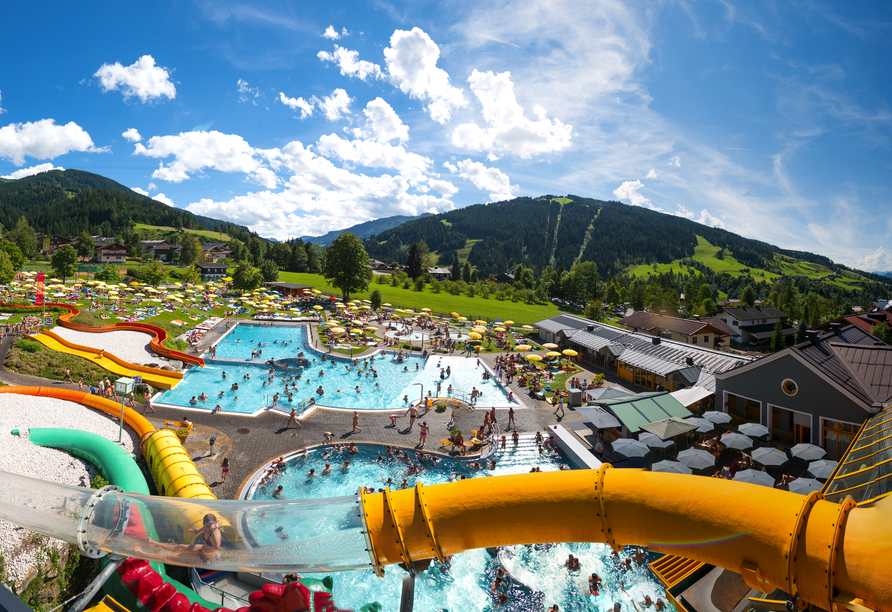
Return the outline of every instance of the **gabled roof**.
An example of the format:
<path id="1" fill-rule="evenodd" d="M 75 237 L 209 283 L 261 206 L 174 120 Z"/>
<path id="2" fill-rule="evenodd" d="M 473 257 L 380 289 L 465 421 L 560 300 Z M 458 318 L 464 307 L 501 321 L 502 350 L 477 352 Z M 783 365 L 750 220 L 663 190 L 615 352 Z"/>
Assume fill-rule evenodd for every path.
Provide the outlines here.
<path id="1" fill-rule="evenodd" d="M 613 413 L 632 434 L 640 431 L 641 426 L 655 421 L 675 416 L 680 418 L 691 416 L 691 412 L 676 399 L 667 392 L 654 392 L 634 395 L 626 398 L 599 401 L 595 402 Z"/>
<path id="2" fill-rule="evenodd" d="M 623 361 L 632 360 L 640 367 L 645 367 L 651 371 L 669 373 L 695 365 L 710 372 L 724 372 L 750 362 L 753 358 L 718 351 L 676 341 L 661 339 L 654 345 L 655 338 L 647 334 L 628 331 L 573 315 L 563 314 L 535 323 L 535 326 L 544 331 L 561 335 L 572 343 L 596 351 L 606 349 Z M 694 364 L 688 364 L 689 358 Z"/>
<path id="3" fill-rule="evenodd" d="M 204 243 L 201 245 L 202 251 L 206 251 L 214 249 L 223 249 L 227 247 L 227 243 Z"/>
<path id="4" fill-rule="evenodd" d="M 788 318 L 787 314 L 774 307 L 726 307 L 721 310 L 740 321 L 748 321 L 766 318 Z"/>
<path id="5" fill-rule="evenodd" d="M 95 246 L 95 250 L 127 250 L 126 246 L 114 242 L 110 243 L 102 244 Z"/>
<path id="6" fill-rule="evenodd" d="M 198 263 L 200 264 L 195 264 L 198 268 L 202 269 L 209 268 L 217 269 L 218 268 L 226 268 L 226 265 L 222 263 L 214 263 L 208 264 Z"/>
<path id="7" fill-rule="evenodd" d="M 715 329 L 721 331 L 725 334 L 731 336 L 738 334 L 738 330 L 731 327 L 722 320 L 718 318 L 712 317 L 707 318 L 701 318 L 701 321 L 708 324 Z"/>
<path id="8" fill-rule="evenodd" d="M 751 325 L 741 328 L 749 334 L 760 340 L 770 339 L 773 336 L 776 323 L 768 323 L 764 324 Z M 784 336 L 795 335 L 797 329 L 787 324 L 782 324 L 781 329 Z"/>
<path id="9" fill-rule="evenodd" d="M 734 335 L 738 332 L 731 330 L 729 332 L 719 328 L 704 320 L 692 319 L 683 319 L 644 311 L 640 311 L 620 320 L 619 324 L 632 328 L 648 331 L 656 329 L 669 331 L 689 336 L 700 333 L 711 332 L 721 335 Z M 724 329 L 731 329 L 727 325 L 723 324 Z"/>

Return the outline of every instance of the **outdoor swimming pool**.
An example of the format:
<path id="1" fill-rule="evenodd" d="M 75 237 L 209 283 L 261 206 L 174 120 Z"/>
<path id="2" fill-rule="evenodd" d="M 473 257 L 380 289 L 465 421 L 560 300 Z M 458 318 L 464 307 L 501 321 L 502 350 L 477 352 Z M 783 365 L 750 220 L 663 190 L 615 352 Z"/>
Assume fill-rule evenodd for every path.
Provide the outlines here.
<path id="1" fill-rule="evenodd" d="M 416 579 L 415 609 L 424 612 L 444 610 L 533 610 L 558 603 L 562 611 L 576 612 L 611 609 L 615 601 L 623 602 L 623 610 L 633 610 L 630 598 L 641 601 L 645 595 L 666 600 L 664 589 L 646 568 L 623 573 L 611 557 L 609 546 L 596 544 L 559 544 L 551 546 L 522 546 L 504 547 L 494 556 L 485 550 L 475 550 L 454 556 L 448 571 L 443 572 L 436 561 Z M 253 486 L 246 489 L 247 499 L 272 499 L 272 492 L 279 483 L 285 488 L 283 498 L 312 499 L 354 495 L 360 486 L 381 488 L 389 477 L 396 483 L 390 488 L 397 488 L 405 477 L 411 487 L 419 480 L 426 485 L 443 483 L 462 475 L 469 478 L 524 473 L 536 465 L 544 471 L 555 471 L 562 465 L 573 467 L 564 457 L 556 453 L 540 454 L 531 436 L 523 436 L 517 448 L 510 443 L 491 457 L 496 461 L 496 469 L 472 471 L 469 462 L 444 458 L 434 465 L 426 458 L 421 476 L 406 476 L 407 463 L 389 458 L 380 464 L 371 461 L 383 454 L 383 447 L 361 446 L 358 454 L 335 453 L 326 461 L 319 449 L 311 451 L 307 457 L 292 458 L 278 482 L 256 491 Z M 338 606 L 355 609 L 373 601 L 381 602 L 385 611 L 396 611 L 399 607 L 402 570 L 391 565 L 383 579 L 377 578 L 371 570 L 334 573 L 335 602 Z M 496 609 L 487 591 L 500 564 L 520 582 L 509 582 L 509 603 Z M 262 544 L 279 543 L 273 527 L 258 517 L 249 527 Z M 315 526 L 297 521 L 292 525 L 282 525 L 291 539 L 309 537 Z M 598 597 L 589 596 L 587 578 L 596 571 L 606 582 Z M 571 553 L 581 559 L 581 572 L 570 572 L 562 565 Z M 331 475 L 307 477 L 310 468 L 321 475 L 327 461 L 333 465 Z M 339 467 L 348 458 L 352 466 L 346 473 Z M 623 558 L 632 556 L 630 549 L 620 554 Z M 619 587 L 624 581 L 626 593 Z"/>
<path id="2" fill-rule="evenodd" d="M 435 355 L 426 359 L 420 356 L 409 356 L 398 362 L 392 349 L 359 362 L 357 367 L 350 358 L 330 355 L 322 362 L 322 353 L 308 346 L 306 326 L 264 326 L 240 325 L 218 344 L 217 359 L 205 359 L 205 367 L 191 367 L 173 390 L 163 392 L 155 403 L 188 407 L 190 399 L 205 393 L 210 398 L 194 407 L 210 410 L 219 403 L 225 412 L 252 414 L 271 406 L 273 394 L 280 393 L 278 409 L 286 411 L 313 397 L 318 405 L 353 410 L 398 410 L 407 408 L 408 402 L 429 394 L 437 396 L 437 384 L 441 385 L 439 396 L 447 396 L 450 384 L 453 388 L 452 397 L 470 393 L 474 387 L 481 393 L 477 406 L 506 406 L 510 404 L 505 387 L 493 377 L 483 380 L 483 373 L 489 371 L 474 358 Z M 275 369 L 273 381 L 265 360 L 295 358 L 300 351 L 311 361 L 308 366 L 289 370 Z M 251 351 L 257 349 L 259 341 L 263 353 L 257 361 L 230 361 L 250 358 Z M 291 386 L 293 399 L 289 402 L 285 394 L 283 376 Z M 321 385 L 324 394 L 316 393 Z"/>

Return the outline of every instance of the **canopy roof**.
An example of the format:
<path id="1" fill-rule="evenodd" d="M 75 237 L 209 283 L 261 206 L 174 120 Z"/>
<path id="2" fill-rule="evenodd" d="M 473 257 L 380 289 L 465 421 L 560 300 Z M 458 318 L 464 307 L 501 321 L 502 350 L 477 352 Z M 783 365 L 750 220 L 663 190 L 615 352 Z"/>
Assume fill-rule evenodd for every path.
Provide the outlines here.
<path id="1" fill-rule="evenodd" d="M 636 433 L 641 430 L 644 425 L 672 417 L 682 418 L 691 416 L 691 412 L 676 399 L 666 391 L 638 394 L 626 398 L 598 401 L 599 405 L 612 412 L 631 433 Z"/>

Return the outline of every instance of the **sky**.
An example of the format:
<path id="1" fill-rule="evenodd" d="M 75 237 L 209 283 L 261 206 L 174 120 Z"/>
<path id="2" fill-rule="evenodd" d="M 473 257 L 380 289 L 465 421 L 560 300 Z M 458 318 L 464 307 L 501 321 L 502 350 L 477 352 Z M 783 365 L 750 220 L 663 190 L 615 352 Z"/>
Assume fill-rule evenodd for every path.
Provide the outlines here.
<path id="1" fill-rule="evenodd" d="M 437 212 L 520 196 L 571 194 L 655 209 L 787 248 L 815 252 L 866 271 L 892 271 L 892 177 L 890 151 L 892 132 L 892 5 L 887 2 L 566 0 L 359 2 L 180 0 L 156 3 L 15 3 L 4 7 L 4 32 L 0 45 L 0 177 L 19 178 L 52 168 L 81 169 L 106 176 L 168 205 L 241 224 L 275 239 L 321 234 L 381 217 Z"/>

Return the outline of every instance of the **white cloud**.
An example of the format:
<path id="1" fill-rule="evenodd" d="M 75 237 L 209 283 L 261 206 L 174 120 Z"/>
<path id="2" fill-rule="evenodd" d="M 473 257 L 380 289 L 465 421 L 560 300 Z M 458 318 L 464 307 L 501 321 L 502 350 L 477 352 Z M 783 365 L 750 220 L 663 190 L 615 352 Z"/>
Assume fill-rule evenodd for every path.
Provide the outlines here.
<path id="1" fill-rule="evenodd" d="M 1 107 L 3 106 L 0 106 L 0 114 L 2 114 L 6 112 L 6 110 Z M 0 101 L 2 101 L 2 95 L 1 95 L 0 96 Z M 1 91 L 0 94 L 3 94 L 2 93 Z"/>
<path id="2" fill-rule="evenodd" d="M 645 178 L 648 179 L 656 180 L 658 178 L 656 173 L 654 169 L 650 169 Z"/>
<path id="3" fill-rule="evenodd" d="M 430 187 L 446 197 L 450 197 L 460 190 L 452 183 L 445 180 L 431 179 L 429 182 Z"/>
<path id="4" fill-rule="evenodd" d="M 336 88 L 330 96 L 326 96 L 316 102 L 319 107 L 329 121 L 334 121 L 339 119 L 346 114 L 350 114 L 349 107 L 353 99 L 349 97 L 344 89 Z"/>
<path id="5" fill-rule="evenodd" d="M 390 40 L 391 46 L 384 51 L 389 80 L 412 98 L 428 102 L 426 110 L 432 119 L 442 124 L 449 120 L 453 109 L 466 107 L 468 103 L 462 90 L 451 85 L 448 73 L 437 65 L 440 54 L 439 48 L 429 35 L 419 28 L 415 27 L 410 31 L 396 30 Z"/>
<path id="6" fill-rule="evenodd" d="M 678 209 L 671 214 L 693 220 L 701 224 L 713 227 L 725 228 L 724 222 L 720 219 L 710 214 L 707 209 L 701 210 L 699 218 L 695 218 L 695 214 L 687 209 L 687 208 L 679 204 L 677 205 Z"/>
<path id="7" fill-rule="evenodd" d="M 151 191 L 156 190 L 157 188 L 156 184 L 152 182 L 150 182 L 148 186 L 148 189 Z"/>
<path id="8" fill-rule="evenodd" d="M 50 159 L 74 151 L 101 152 L 105 150 L 95 148 L 89 134 L 74 122 L 63 125 L 56 125 L 54 119 L 43 119 L 35 122 L 15 123 L 0 128 L 0 158 L 9 159 L 17 166 L 24 165 L 26 155 L 38 159 Z"/>
<path id="9" fill-rule="evenodd" d="M 242 79 L 238 79 L 237 84 L 239 96 L 239 102 L 243 102 L 252 101 L 256 106 L 256 99 L 262 96 L 259 88 L 250 87 L 248 82 Z"/>
<path id="10" fill-rule="evenodd" d="M 892 255 L 886 252 L 883 247 L 878 247 L 875 251 L 864 257 L 858 260 L 855 267 L 868 272 L 883 272 L 892 271 Z"/>
<path id="11" fill-rule="evenodd" d="M 176 95 L 176 88 L 170 80 L 170 74 L 167 68 L 156 66 L 154 58 L 149 55 L 144 55 L 133 64 L 126 67 L 117 62 L 113 64 L 103 64 L 93 76 L 98 77 L 102 88 L 104 92 L 119 89 L 123 92 L 125 100 L 135 96 L 139 98 L 143 103 L 164 97 L 174 99 Z"/>
<path id="12" fill-rule="evenodd" d="M 137 187 L 131 187 L 131 190 L 142 195 L 147 196 L 149 195 L 149 192 L 141 188 Z"/>
<path id="13" fill-rule="evenodd" d="M 174 205 L 173 201 L 162 193 L 159 193 L 152 197 L 152 199 L 159 202 L 167 205 L 173 207 Z"/>
<path id="14" fill-rule="evenodd" d="M 443 167 L 447 169 L 453 174 L 457 173 L 458 172 L 458 168 L 453 164 L 447 161 L 443 163 Z"/>
<path id="15" fill-rule="evenodd" d="M 667 165 L 677 167 L 681 167 L 680 156 L 676 155 L 677 156 L 672 157 L 668 163 Z"/>
<path id="16" fill-rule="evenodd" d="M 290 98 L 280 91 L 279 98 L 282 103 L 294 110 L 301 109 L 301 114 L 300 119 L 303 119 L 307 117 L 312 116 L 314 108 L 314 103 L 315 97 L 308 101 L 301 97 L 296 98 Z"/>
<path id="17" fill-rule="evenodd" d="M 408 140 L 409 127 L 403 123 L 401 119 L 389 104 L 379 97 L 367 104 L 363 112 L 367 118 L 367 126 L 365 130 L 356 128 L 352 131 L 357 138 L 370 138 L 382 142 L 389 142 L 397 138 L 401 143 Z"/>
<path id="18" fill-rule="evenodd" d="M 319 51 L 317 57 L 323 61 L 336 63 L 340 69 L 341 75 L 352 77 L 357 77 L 364 81 L 370 78 L 375 79 L 381 79 L 384 75 L 379 65 L 365 60 L 359 60 L 359 53 L 354 50 L 348 50 L 335 44 L 335 52 Z"/>
<path id="19" fill-rule="evenodd" d="M 138 131 L 134 128 L 130 128 L 121 134 L 127 140 L 131 142 L 138 142 L 142 140 L 142 138 Z"/>
<path id="20" fill-rule="evenodd" d="M 64 168 L 55 166 L 51 163 L 45 163 L 34 166 L 17 170 L 8 175 L 2 176 L 2 178 L 14 180 L 23 178 L 52 170 L 57 170 L 64 171 Z"/>
<path id="21" fill-rule="evenodd" d="M 349 35 L 345 27 L 339 32 L 332 26 L 334 25 L 329 25 L 326 29 L 322 35 L 322 37 L 332 40 L 336 40 Z"/>
<path id="22" fill-rule="evenodd" d="M 330 159 L 316 154 L 295 140 L 282 149 L 265 152 L 270 162 L 277 170 L 291 175 L 281 192 L 265 191 L 239 196 L 228 201 L 201 200 L 187 206 L 188 210 L 200 214 L 206 214 L 244 224 L 263 235 L 282 239 L 305 234 L 320 234 L 343 227 L 346 218 L 353 223 L 399 214 L 417 215 L 423 212 L 437 212 L 452 209 L 454 204 L 449 200 L 432 195 L 411 193 L 412 184 L 405 176 L 385 174 L 375 177 L 337 167 Z"/>
<path id="23" fill-rule="evenodd" d="M 510 72 L 495 74 L 491 72 L 481 72 L 475 69 L 468 79 L 471 89 L 482 105 L 482 115 L 489 127 L 484 129 L 473 122 L 458 126 L 452 136 L 452 144 L 476 151 L 489 151 L 503 154 L 512 153 L 524 159 L 536 154 L 564 150 L 570 146 L 573 128 L 557 119 L 549 120 L 545 109 L 537 105 L 532 108 L 537 118 L 536 122 L 524 116 L 524 110 L 517 101 Z"/>
<path id="24" fill-rule="evenodd" d="M 211 131 L 209 132 L 186 132 L 175 135 L 151 137 L 145 146 L 140 143 L 136 144 L 134 154 L 161 159 L 174 156 L 174 161 L 165 167 L 163 160 L 158 169 L 153 172 L 152 178 L 176 183 L 190 178 L 190 174 L 208 168 L 230 173 L 241 172 L 249 175 L 249 179 L 267 185 L 267 174 L 261 171 L 263 151 L 253 149 L 241 136 Z"/>
<path id="25" fill-rule="evenodd" d="M 638 192 L 644 185 L 638 180 L 633 181 L 625 181 L 617 188 L 612 192 L 621 200 L 628 200 L 632 205 L 646 207 L 655 210 L 661 210 L 653 205 L 650 200 Z"/>
<path id="26" fill-rule="evenodd" d="M 393 169 L 398 170 L 400 174 L 414 184 L 425 182 L 424 174 L 433 162 L 429 159 L 414 153 L 407 152 L 402 145 L 394 146 L 386 142 L 357 139 L 348 141 L 334 134 L 320 136 L 317 149 L 320 155 L 363 166 Z"/>
<path id="27" fill-rule="evenodd" d="M 479 189 L 490 192 L 489 196 L 492 201 L 508 200 L 514 197 L 512 191 L 519 188 L 515 185 L 510 185 L 509 177 L 496 168 L 489 168 L 478 162 L 474 162 L 469 159 L 458 162 L 459 177 L 469 180 Z"/>

